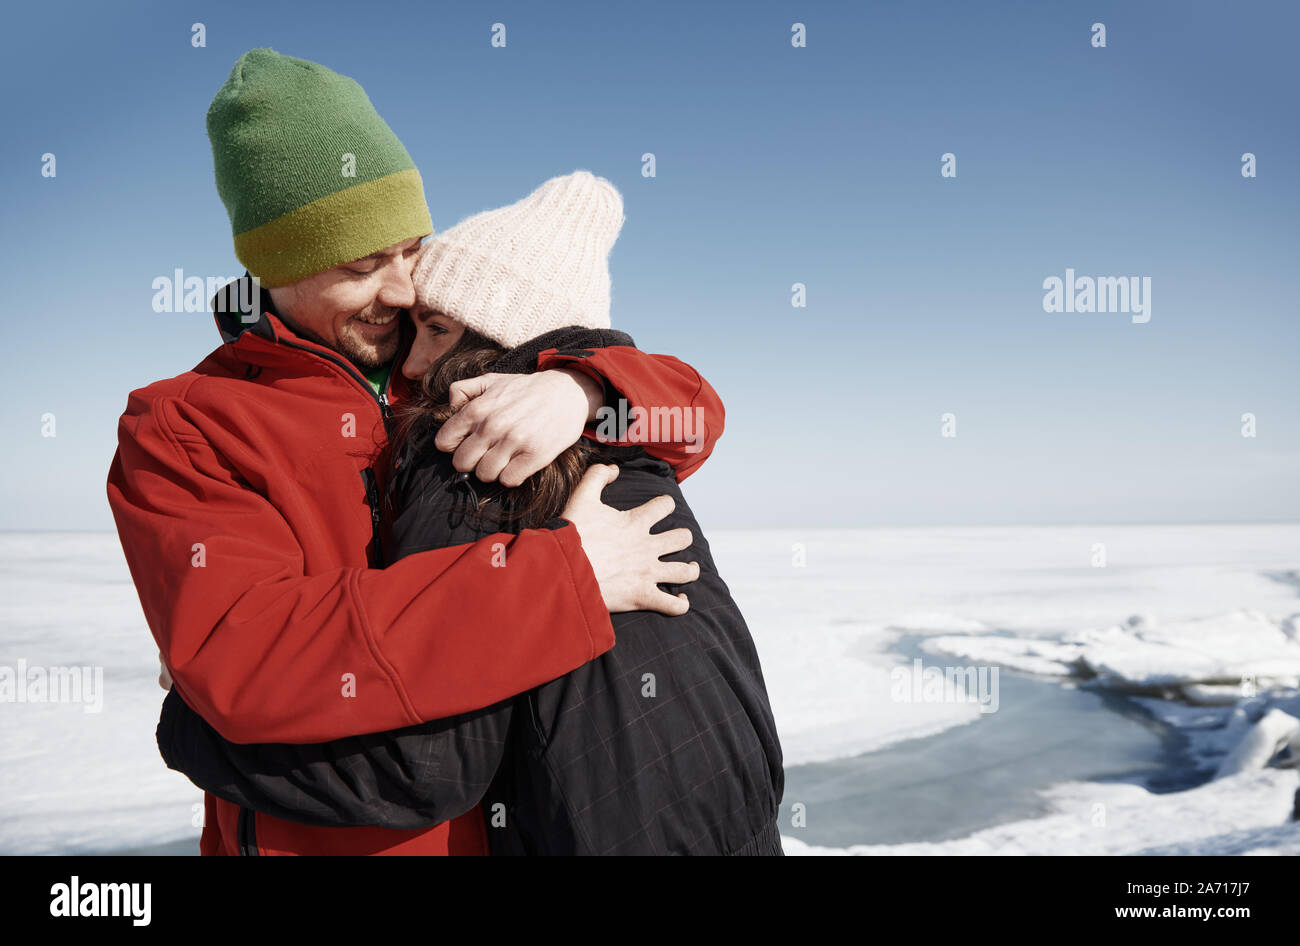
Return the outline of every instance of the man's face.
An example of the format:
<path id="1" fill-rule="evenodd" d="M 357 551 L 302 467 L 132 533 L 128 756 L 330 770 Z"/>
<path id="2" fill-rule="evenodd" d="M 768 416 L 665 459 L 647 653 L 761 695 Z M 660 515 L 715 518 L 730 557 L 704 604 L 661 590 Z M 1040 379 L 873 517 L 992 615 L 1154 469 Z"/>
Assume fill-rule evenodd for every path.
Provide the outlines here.
<path id="1" fill-rule="evenodd" d="M 388 363 L 395 356 L 399 340 L 400 310 L 415 304 L 415 292 L 411 277 L 421 238 L 413 238 L 355 261 L 345 263 L 286 286 L 268 290 L 279 314 L 298 333 L 337 351 L 362 368 L 374 368 Z"/>
<path id="2" fill-rule="evenodd" d="M 413 381 L 420 381 L 432 365 L 455 346 L 464 333 L 464 325 L 437 310 L 420 307 L 412 310 L 411 314 L 415 329 L 413 341 L 401 369 L 405 377 Z"/>

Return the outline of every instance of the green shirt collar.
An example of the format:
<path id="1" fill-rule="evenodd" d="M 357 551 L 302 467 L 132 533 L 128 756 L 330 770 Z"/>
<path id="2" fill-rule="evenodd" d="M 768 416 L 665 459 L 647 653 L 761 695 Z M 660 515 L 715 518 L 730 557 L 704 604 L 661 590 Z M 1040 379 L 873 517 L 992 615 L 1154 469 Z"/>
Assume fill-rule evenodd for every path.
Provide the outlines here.
<path id="1" fill-rule="evenodd" d="M 391 363 L 374 368 L 364 370 L 363 373 L 374 390 L 376 395 L 380 395 L 383 391 L 392 367 Z"/>

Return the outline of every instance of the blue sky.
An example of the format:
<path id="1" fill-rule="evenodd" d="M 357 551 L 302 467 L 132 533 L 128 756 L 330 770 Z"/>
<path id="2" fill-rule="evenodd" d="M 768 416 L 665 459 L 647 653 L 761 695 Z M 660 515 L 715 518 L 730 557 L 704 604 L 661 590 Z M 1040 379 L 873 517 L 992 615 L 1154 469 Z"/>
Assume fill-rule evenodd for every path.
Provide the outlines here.
<path id="1" fill-rule="evenodd" d="M 621 188 L 628 218 L 612 257 L 614 322 L 648 350 L 677 354 L 709 377 L 727 404 L 727 430 L 713 458 L 686 486 L 705 527 L 1267 521 L 1300 519 L 1296 261 L 1300 255 L 1297 117 L 1299 8 L 1292 3 L 835 3 L 793 3 L 189 4 L 27 4 L 5 13 L 0 252 L 9 293 L 3 349 L 4 529 L 111 529 L 103 486 L 128 390 L 189 369 L 220 342 L 209 314 L 154 313 L 152 280 L 179 268 L 192 275 L 238 275 L 226 215 L 215 190 L 203 115 L 237 56 L 256 45 L 321 62 L 360 81 L 421 168 L 435 228 L 521 197 L 552 175 L 587 167 Z M 1044 313 L 1042 281 L 1070 267 L 1082 275 L 1151 276 L 1152 320 L 1134 325 L 1124 313 Z M 506 23 L 507 48 L 491 48 L 491 23 Z M 957 178 L 939 176 L 942 153 L 957 155 Z M 1241 154 L 1257 155 L 1258 178 L 1241 177 Z M 793 22 L 807 24 L 807 48 L 790 46 Z M 1092 48 L 1090 25 L 1106 23 L 1107 48 Z M 940 416 L 956 414 L 957 438 L 940 437 Z M 790 306 L 792 283 L 807 285 L 807 308 Z M 642 153 L 656 153 L 657 177 L 640 176 Z M 57 155 L 57 178 L 40 176 L 43 153 Z M 1256 415 L 1258 436 L 1240 436 L 1242 413 Z M 205 24 L 207 47 L 191 47 L 192 23 Z M 56 415 L 57 437 L 40 436 L 44 413 Z"/>

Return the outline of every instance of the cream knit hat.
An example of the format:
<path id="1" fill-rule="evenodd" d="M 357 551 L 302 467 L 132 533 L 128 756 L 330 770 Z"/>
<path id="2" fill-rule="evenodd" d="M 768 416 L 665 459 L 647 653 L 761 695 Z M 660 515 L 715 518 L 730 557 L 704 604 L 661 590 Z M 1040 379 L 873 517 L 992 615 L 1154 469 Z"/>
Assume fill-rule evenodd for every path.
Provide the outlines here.
<path id="1" fill-rule="evenodd" d="M 412 275 L 419 302 L 443 313 L 509 349 L 553 329 L 570 326 L 607 329 L 610 325 L 610 277 L 607 258 L 624 222 L 622 197 L 609 181 L 582 170 L 549 180 L 518 203 L 473 215 L 426 243 Z"/>

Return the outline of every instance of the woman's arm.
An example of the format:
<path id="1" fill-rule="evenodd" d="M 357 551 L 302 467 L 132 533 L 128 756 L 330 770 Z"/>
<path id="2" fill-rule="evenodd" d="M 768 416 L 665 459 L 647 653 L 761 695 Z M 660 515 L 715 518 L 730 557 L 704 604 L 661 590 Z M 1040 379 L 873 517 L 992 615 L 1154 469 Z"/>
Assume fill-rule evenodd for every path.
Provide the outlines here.
<path id="1" fill-rule="evenodd" d="M 165 699 L 157 732 L 159 750 L 168 767 L 181 772 L 200 788 L 220 798 L 291 822 L 330 827 L 364 826 L 409 829 L 432 826 L 462 815 L 477 806 L 500 766 L 513 713 L 513 700 L 471 713 L 393 731 L 345 738 L 321 744 L 236 744 L 224 739 L 172 689 Z"/>

